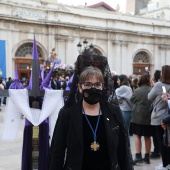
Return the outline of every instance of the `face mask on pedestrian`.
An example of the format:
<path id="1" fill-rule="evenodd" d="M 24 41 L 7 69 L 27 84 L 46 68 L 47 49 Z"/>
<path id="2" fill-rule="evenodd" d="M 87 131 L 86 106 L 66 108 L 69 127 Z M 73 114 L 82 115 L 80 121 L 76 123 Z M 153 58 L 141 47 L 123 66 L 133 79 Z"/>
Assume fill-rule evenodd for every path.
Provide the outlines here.
<path id="1" fill-rule="evenodd" d="M 83 89 L 82 93 L 83 97 L 83 98 L 85 101 L 86 102 L 91 105 L 98 103 L 101 99 L 102 95 L 102 90 L 101 89 L 91 88 L 89 89 Z"/>

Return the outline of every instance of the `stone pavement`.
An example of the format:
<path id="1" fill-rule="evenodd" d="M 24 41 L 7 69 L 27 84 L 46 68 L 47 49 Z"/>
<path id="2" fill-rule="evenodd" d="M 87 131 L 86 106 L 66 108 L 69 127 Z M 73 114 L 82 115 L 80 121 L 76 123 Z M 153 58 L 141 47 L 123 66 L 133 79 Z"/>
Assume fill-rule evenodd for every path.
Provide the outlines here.
<path id="1" fill-rule="evenodd" d="M 15 141 L 11 141 L 5 142 L 0 141 L 0 170 L 21 170 L 21 162 L 22 144 L 23 133 L 24 123 L 24 119 L 22 119 L 22 121 L 18 136 L 16 140 Z M 161 160 L 160 158 L 156 159 L 151 159 L 151 164 L 147 165 L 149 164 L 142 163 L 135 166 L 135 170 L 154 170 L 156 166 L 160 164 Z M 2 128 L 3 119 L 5 107 L 4 105 L 1 107 L 2 111 L 0 111 L 0 134 L 1 136 Z M 131 138 L 130 136 L 132 151 L 133 156 L 135 155 L 135 151 L 133 135 Z M 142 141 L 143 146 L 144 148 L 144 141 Z M 143 148 L 143 155 L 145 153 Z"/>

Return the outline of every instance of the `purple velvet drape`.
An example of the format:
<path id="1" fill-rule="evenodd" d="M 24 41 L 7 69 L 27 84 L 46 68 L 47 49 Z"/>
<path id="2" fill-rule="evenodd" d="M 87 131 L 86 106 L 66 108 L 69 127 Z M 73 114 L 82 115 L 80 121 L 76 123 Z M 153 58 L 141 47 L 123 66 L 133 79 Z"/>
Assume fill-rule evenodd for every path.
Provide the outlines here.
<path id="1" fill-rule="evenodd" d="M 47 118 L 46 120 L 39 125 L 39 151 L 38 166 L 38 170 L 47 170 L 48 166 L 49 147 L 49 123 Z M 32 162 L 35 160 L 32 160 L 32 140 L 33 130 L 33 126 L 26 118 L 25 123 L 23 139 L 22 157 L 22 161 L 21 170 L 32 170 Z M 29 97 L 29 103 L 31 108 L 32 106 L 32 102 L 37 101 L 35 102 L 39 102 L 40 110 L 42 106 L 42 100 L 44 100 L 40 97 L 32 98 L 34 97 Z M 38 55 L 35 37 L 34 35 L 34 40 L 32 57 L 35 61 L 36 60 L 38 59 Z M 32 75 L 33 77 L 32 73 L 31 76 L 28 88 L 26 89 L 31 90 L 32 88 Z M 46 86 L 48 80 L 46 78 Z"/>

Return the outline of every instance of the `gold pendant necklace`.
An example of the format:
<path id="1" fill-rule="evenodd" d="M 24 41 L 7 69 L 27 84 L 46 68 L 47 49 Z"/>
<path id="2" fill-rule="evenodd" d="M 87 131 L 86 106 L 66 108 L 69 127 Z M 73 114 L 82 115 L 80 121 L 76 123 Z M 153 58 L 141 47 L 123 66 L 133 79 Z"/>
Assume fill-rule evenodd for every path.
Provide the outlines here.
<path id="1" fill-rule="evenodd" d="M 99 150 L 100 144 L 99 146 L 99 142 L 98 144 L 95 140 L 91 145 L 91 150 L 95 151 Z"/>
<path id="2" fill-rule="evenodd" d="M 97 136 L 96 135 L 99 123 L 100 119 L 100 106 L 99 109 L 98 117 L 95 130 L 93 128 L 90 122 L 87 117 L 87 116 L 85 112 L 83 107 L 82 110 L 89 125 L 93 133 L 94 141 L 95 142 L 91 143 L 90 147 L 92 151 L 96 151 L 99 150 L 100 145 L 98 145 L 100 144 L 96 142 Z"/>

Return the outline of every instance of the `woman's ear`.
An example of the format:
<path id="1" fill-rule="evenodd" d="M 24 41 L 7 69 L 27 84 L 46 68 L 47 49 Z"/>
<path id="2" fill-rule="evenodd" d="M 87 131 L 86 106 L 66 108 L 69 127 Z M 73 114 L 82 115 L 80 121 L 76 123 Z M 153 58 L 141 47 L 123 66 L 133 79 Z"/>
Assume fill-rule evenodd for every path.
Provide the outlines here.
<path id="1" fill-rule="evenodd" d="M 82 85 L 80 84 L 78 84 L 78 88 L 80 93 L 82 93 Z"/>

